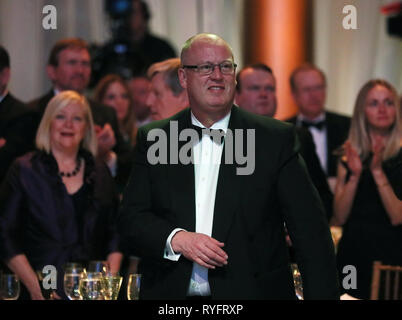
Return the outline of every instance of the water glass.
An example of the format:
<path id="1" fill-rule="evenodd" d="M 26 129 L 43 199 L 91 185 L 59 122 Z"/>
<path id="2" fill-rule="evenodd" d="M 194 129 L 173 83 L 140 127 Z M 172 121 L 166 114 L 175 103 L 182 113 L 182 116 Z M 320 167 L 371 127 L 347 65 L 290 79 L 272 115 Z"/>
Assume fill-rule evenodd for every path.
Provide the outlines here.
<path id="1" fill-rule="evenodd" d="M 65 269 L 64 278 L 64 291 L 69 300 L 82 300 L 82 299 L 79 288 L 80 282 L 80 280 L 85 271 L 85 269 L 81 267 L 77 266 L 71 266 Z"/>
<path id="2" fill-rule="evenodd" d="M 139 300 L 140 287 L 141 283 L 141 274 L 130 274 L 129 277 L 127 288 L 127 299 L 130 300 Z"/>
<path id="3" fill-rule="evenodd" d="M 20 292 L 20 282 L 18 278 L 15 274 L 5 274 L 5 273 L 1 275 L 0 280 L 0 300 L 16 300 L 19 298 Z"/>
<path id="4" fill-rule="evenodd" d="M 102 281 L 103 275 L 101 272 L 86 272 L 88 273 L 82 272 L 79 283 L 79 294 L 83 300 L 105 300 L 102 293 L 103 289 L 103 285 Z"/>

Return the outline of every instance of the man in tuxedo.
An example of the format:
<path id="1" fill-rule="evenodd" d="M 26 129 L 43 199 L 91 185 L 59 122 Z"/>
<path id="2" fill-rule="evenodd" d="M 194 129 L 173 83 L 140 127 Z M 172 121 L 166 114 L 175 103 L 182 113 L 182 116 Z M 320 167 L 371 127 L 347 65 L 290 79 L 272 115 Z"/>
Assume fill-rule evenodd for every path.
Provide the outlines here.
<path id="1" fill-rule="evenodd" d="M 30 107 L 37 112 L 37 126 L 38 126 L 48 103 L 54 95 L 62 91 L 69 90 L 76 91 L 83 94 L 89 83 L 91 72 L 91 63 L 88 44 L 84 40 L 77 38 L 66 38 L 58 41 L 51 50 L 47 67 L 47 73 L 53 84 L 53 88 L 46 94 L 36 99 L 29 103 Z M 98 103 L 91 99 L 88 99 L 96 127 L 98 144 L 98 156 L 104 159 L 113 173 L 116 171 L 118 157 L 124 158 L 129 151 L 124 147 L 124 143 L 118 125 L 116 114 L 113 108 Z"/>
<path id="2" fill-rule="evenodd" d="M 10 78 L 10 60 L 8 52 L 4 47 L 0 46 L 0 184 L 4 177 L 9 167 L 13 160 L 19 156 L 33 149 L 32 141 L 34 140 L 34 135 L 35 131 L 33 115 L 27 107 L 27 106 L 13 96 L 7 89 Z"/>
<path id="3" fill-rule="evenodd" d="M 237 105 L 241 108 L 253 113 L 269 117 L 274 117 L 277 109 L 276 82 L 272 69 L 266 65 L 259 63 L 245 67 L 237 73 L 236 80 L 236 91 L 235 100 Z M 325 208 L 328 220 L 329 221 L 332 215 L 332 209 L 333 195 L 329 187 L 326 176 L 321 167 L 319 160 L 315 151 L 315 146 L 311 135 L 307 129 L 300 127 L 296 129 L 300 144 L 300 153 L 304 160 L 309 173 L 312 180 L 319 193 Z"/>
<path id="4" fill-rule="evenodd" d="M 181 86 L 178 75 L 178 71 L 181 64 L 179 58 L 172 58 L 151 65 L 148 70 L 148 78 L 151 79 L 151 89 L 148 95 L 146 102 L 151 112 L 151 116 L 153 120 L 161 120 L 172 116 L 187 107 L 188 107 L 188 99 L 186 90 Z"/>
<path id="5" fill-rule="evenodd" d="M 317 152 L 322 168 L 328 177 L 336 177 L 337 157 L 333 152 L 344 143 L 348 135 L 350 124 L 350 118 L 342 115 L 327 111 L 324 108 L 326 96 L 326 78 L 323 72 L 315 66 L 308 64 L 304 64 L 293 71 L 290 77 L 290 86 L 292 91 L 292 95 L 299 109 L 299 114 L 287 120 L 297 126 L 302 126 L 309 129 L 313 137 Z"/>
<path id="6" fill-rule="evenodd" d="M 167 119 L 154 122 L 139 129 L 132 174 L 124 194 L 119 221 L 119 229 L 124 249 L 141 257 L 140 270 L 142 277 L 140 299 L 296 299 L 283 226 L 285 221 L 296 250 L 296 256 L 304 283 L 304 298 L 309 299 L 339 299 L 333 244 L 321 201 L 310 180 L 300 157 L 293 127 L 277 120 L 248 113 L 234 105 L 236 64 L 230 47 L 224 40 L 214 34 L 197 34 L 184 44 L 181 54 L 180 83 L 187 91 L 190 107 Z M 239 170 L 244 163 L 238 153 L 238 147 L 254 160 L 253 170 Z M 166 146 L 168 161 L 154 162 L 155 143 L 160 143 L 161 153 Z M 188 164 L 182 156 L 188 144 L 192 145 L 190 152 L 192 161 Z M 225 134 L 223 141 L 214 137 L 216 129 Z M 155 136 L 159 134 L 162 138 L 155 142 Z M 202 132 L 198 140 L 198 131 L 201 126 Z M 180 161 L 176 161 L 178 149 Z M 237 159 L 233 163 L 233 151 Z M 190 141 L 183 139 L 188 134 Z"/>

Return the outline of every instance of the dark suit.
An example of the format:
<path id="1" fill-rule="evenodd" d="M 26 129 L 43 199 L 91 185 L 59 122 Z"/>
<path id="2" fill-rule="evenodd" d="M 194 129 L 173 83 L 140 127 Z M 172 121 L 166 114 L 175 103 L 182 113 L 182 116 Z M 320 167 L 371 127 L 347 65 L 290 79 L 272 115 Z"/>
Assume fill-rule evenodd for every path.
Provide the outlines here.
<path id="1" fill-rule="evenodd" d="M 62 266 L 68 262 L 80 262 L 84 263 L 90 260 L 105 260 L 108 254 L 118 250 L 118 239 L 115 220 L 118 206 L 118 199 L 113 180 L 105 164 L 101 161 L 95 161 L 88 152 L 81 153 L 85 160 L 84 189 L 80 188 L 82 197 L 77 208 L 75 200 L 68 193 L 59 175 L 56 161 L 53 157 L 42 152 L 32 152 L 17 159 L 10 168 L 9 172 L 0 189 L 0 260 L 5 261 L 19 254 L 25 254 L 34 270 L 41 270 L 46 264 L 54 265 L 58 271 L 58 294 L 64 298 Z"/>
<path id="2" fill-rule="evenodd" d="M 333 206 L 333 195 L 328 184 L 326 176 L 321 166 L 320 162 L 316 153 L 315 145 L 311 134 L 307 128 L 296 128 L 297 135 L 300 141 L 300 154 L 303 158 L 305 162 L 310 176 L 315 187 L 316 187 L 324 206 L 328 220 L 329 221 L 332 216 Z"/>
<path id="3" fill-rule="evenodd" d="M 212 237 L 225 243 L 224 249 L 228 256 L 228 265 L 208 271 L 212 299 L 295 299 L 292 277 L 289 268 L 289 259 L 283 226 L 285 221 L 296 249 L 296 257 L 305 278 L 305 298 L 329 299 L 338 297 L 337 280 L 333 245 L 321 202 L 311 183 L 302 160 L 298 154 L 294 131 L 291 126 L 276 120 L 252 114 L 233 106 L 228 129 L 255 129 L 256 136 L 255 159 L 255 172 L 250 175 L 236 175 L 237 164 L 221 164 L 218 178 L 213 221 Z M 142 258 L 140 268 L 143 277 L 141 291 L 141 299 L 185 299 L 191 275 L 193 263 L 182 256 L 176 263 L 163 258 L 167 238 L 174 228 L 182 228 L 189 231 L 195 231 L 195 188 L 194 165 L 150 165 L 147 159 L 147 150 L 153 143 L 146 140 L 147 134 L 151 129 L 159 128 L 165 131 L 169 140 L 169 120 L 177 120 L 179 132 L 191 125 L 190 110 L 186 109 L 171 118 L 152 123 L 139 129 L 132 174 L 125 192 L 119 220 L 119 231 L 126 251 Z M 179 148 L 186 143 L 179 141 Z"/>
<path id="4" fill-rule="evenodd" d="M 345 142 L 347 138 L 349 132 L 350 124 L 350 118 L 342 115 L 327 111 L 325 114 L 325 122 L 327 133 L 327 167 L 328 169 L 327 176 L 333 177 L 337 175 L 337 161 L 338 157 L 332 153 Z M 287 119 L 286 121 L 296 124 L 297 116 Z"/>
<path id="5" fill-rule="evenodd" d="M 118 125 L 116 114 L 113 108 L 103 105 L 91 99 L 88 99 L 92 114 L 94 123 L 103 127 L 106 123 L 110 124 L 114 132 L 116 140 L 116 144 L 113 150 L 119 155 L 128 152 L 122 136 L 120 131 Z M 49 102 L 54 96 L 54 91 L 52 90 L 45 95 L 30 102 L 28 105 L 31 109 L 37 112 L 37 126 L 39 126 L 40 121 L 42 118 L 45 111 L 46 107 Z"/>
<path id="6" fill-rule="evenodd" d="M 33 115 L 29 110 L 26 105 L 8 93 L 0 103 L 0 138 L 4 138 L 6 140 L 6 144 L 0 148 L 0 184 L 3 179 L 9 167 L 14 159 L 33 149 L 33 142 L 35 134 L 35 125 Z"/>

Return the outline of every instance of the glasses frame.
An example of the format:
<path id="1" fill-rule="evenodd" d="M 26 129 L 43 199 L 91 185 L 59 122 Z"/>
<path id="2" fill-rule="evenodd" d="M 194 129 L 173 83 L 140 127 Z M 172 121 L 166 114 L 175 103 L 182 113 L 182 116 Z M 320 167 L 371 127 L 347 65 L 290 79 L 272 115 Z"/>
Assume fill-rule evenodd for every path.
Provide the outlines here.
<path id="1" fill-rule="evenodd" d="M 225 61 L 217 64 L 209 63 L 204 63 L 197 65 L 182 65 L 182 68 L 185 69 L 191 69 L 197 72 L 201 75 L 209 75 L 213 73 L 215 69 L 215 67 L 219 67 L 219 69 L 221 73 L 226 75 L 230 75 L 234 74 L 237 67 L 237 64 L 231 61 Z M 222 68 L 224 64 L 231 64 L 232 66 L 232 71 L 228 73 L 222 71 Z M 212 67 L 210 72 L 204 73 L 199 70 L 201 70 L 200 68 L 204 66 L 210 66 Z"/>

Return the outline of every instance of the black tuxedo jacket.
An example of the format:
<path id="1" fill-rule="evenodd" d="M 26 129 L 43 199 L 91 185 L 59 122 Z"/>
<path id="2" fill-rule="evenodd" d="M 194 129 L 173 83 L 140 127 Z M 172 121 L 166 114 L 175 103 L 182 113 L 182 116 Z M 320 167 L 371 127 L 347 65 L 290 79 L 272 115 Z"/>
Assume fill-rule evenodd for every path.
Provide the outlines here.
<path id="1" fill-rule="evenodd" d="M 212 237 L 225 243 L 224 249 L 228 255 L 228 266 L 209 270 L 209 281 L 213 299 L 295 299 L 292 277 L 289 268 L 289 259 L 284 230 L 285 221 L 295 248 L 297 261 L 304 277 L 304 298 L 329 299 L 339 297 L 333 244 L 320 199 L 309 178 L 303 161 L 299 155 L 293 126 L 276 120 L 254 115 L 233 106 L 228 129 L 255 129 L 255 169 L 252 175 L 236 175 L 237 164 L 225 164 L 225 142 L 218 180 L 214 211 Z M 139 129 L 132 173 L 124 194 L 118 225 L 124 248 L 127 252 L 141 257 L 140 271 L 143 275 L 140 299 L 185 299 L 191 275 L 193 263 L 182 256 L 176 263 L 163 258 L 167 238 L 176 227 L 190 231 L 195 231 L 195 207 L 194 164 L 150 164 L 147 159 L 147 153 L 153 142 L 146 139 L 151 129 L 160 129 L 166 132 L 168 145 L 170 140 L 169 121 L 178 121 L 179 131 L 189 127 L 191 122 L 190 110 L 186 109 L 171 118 L 152 123 Z M 178 142 L 179 148 L 187 142 Z"/>
<path id="2" fill-rule="evenodd" d="M 349 132 L 350 124 L 350 119 L 349 117 L 326 111 L 325 114 L 326 119 L 327 139 L 327 165 L 328 171 L 327 176 L 331 177 L 336 176 L 337 172 L 337 163 L 338 157 L 332 153 L 345 142 L 347 138 Z M 296 124 L 297 116 L 287 119 L 286 121 Z"/>
<path id="3" fill-rule="evenodd" d="M 323 203 L 326 213 L 328 221 L 331 219 L 333 211 L 333 195 L 328 184 L 327 179 L 325 173 L 322 168 L 318 157 L 316 153 L 316 147 L 311 134 L 309 130 L 305 128 L 299 127 L 295 129 L 300 142 L 300 154 L 303 158 L 306 164 L 309 174 L 314 185 L 317 189 Z"/>
<path id="4" fill-rule="evenodd" d="M 6 141 L 6 145 L 0 148 L 0 182 L 3 180 L 9 167 L 14 159 L 33 149 L 33 142 L 35 134 L 35 125 L 34 114 L 30 112 L 26 105 L 8 93 L 0 103 L 0 138 L 4 138 Z"/>
<path id="5" fill-rule="evenodd" d="M 116 114 L 113 108 L 103 105 L 91 99 L 88 99 L 92 114 L 93 118 L 95 124 L 102 126 L 109 122 L 114 132 L 116 140 L 116 144 L 113 150 L 118 154 L 124 154 L 128 152 L 128 150 L 118 127 L 118 123 L 117 119 Z M 52 90 L 47 93 L 47 94 L 32 101 L 28 103 L 28 106 L 38 114 L 36 115 L 37 121 L 37 128 L 41 120 L 45 111 L 46 107 L 49 102 L 54 96 L 54 91 Z"/>

